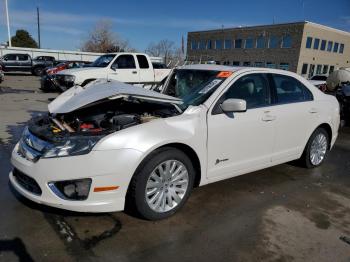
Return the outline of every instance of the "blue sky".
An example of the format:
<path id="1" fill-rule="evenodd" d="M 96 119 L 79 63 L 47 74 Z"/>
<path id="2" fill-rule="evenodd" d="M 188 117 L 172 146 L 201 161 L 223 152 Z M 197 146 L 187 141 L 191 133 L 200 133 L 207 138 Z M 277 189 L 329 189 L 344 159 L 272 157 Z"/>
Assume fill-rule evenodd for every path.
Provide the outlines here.
<path id="1" fill-rule="evenodd" d="M 36 24 L 36 7 L 39 6 L 41 13 L 41 42 L 43 48 L 78 50 L 83 40 L 96 22 L 102 19 L 108 19 L 112 21 L 114 31 L 124 39 L 128 40 L 131 46 L 142 52 L 151 41 L 155 42 L 162 39 L 168 39 L 173 41 L 180 47 L 182 35 L 186 38 L 187 31 L 219 28 L 252 25 L 271 24 L 273 20 L 278 23 L 306 20 L 323 24 L 350 32 L 350 0 L 261 0 L 238 1 L 232 0 L 209 1 L 183 0 L 168 1 L 164 0 L 145 1 L 81 0 L 61 0 L 57 1 L 43 0 L 8 0 L 9 6 L 11 29 L 13 35 L 16 29 L 21 28 L 28 30 L 35 39 L 37 35 Z M 5 24 L 4 1 L 0 2 L 0 44 L 7 40 L 7 33 Z"/>

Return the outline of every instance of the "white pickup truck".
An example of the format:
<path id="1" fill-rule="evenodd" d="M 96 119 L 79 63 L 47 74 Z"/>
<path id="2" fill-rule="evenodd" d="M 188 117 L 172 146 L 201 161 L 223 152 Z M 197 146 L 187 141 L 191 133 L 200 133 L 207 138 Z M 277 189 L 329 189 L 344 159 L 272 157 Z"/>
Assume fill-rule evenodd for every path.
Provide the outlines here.
<path id="1" fill-rule="evenodd" d="M 55 85 L 64 91 L 76 85 L 84 86 L 90 82 L 99 79 L 115 80 L 126 83 L 144 86 L 150 86 L 164 83 L 171 69 L 154 69 L 152 63 L 151 59 L 148 55 L 141 53 L 110 53 L 101 56 L 92 63 L 88 67 L 64 70 L 57 73 L 54 77 Z"/>

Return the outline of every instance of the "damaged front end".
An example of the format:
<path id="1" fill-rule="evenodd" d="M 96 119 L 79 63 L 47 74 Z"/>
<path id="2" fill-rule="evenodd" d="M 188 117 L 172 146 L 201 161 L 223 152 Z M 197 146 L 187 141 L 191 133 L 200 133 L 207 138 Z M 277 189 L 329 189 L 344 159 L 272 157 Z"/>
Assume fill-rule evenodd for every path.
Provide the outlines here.
<path id="1" fill-rule="evenodd" d="M 81 155 L 89 153 L 99 140 L 109 134 L 157 119 L 170 117 L 180 114 L 181 110 L 173 103 L 160 98 L 158 94 L 151 97 L 152 91 L 148 95 L 135 93 L 131 94 L 127 94 L 124 87 L 123 92 L 115 92 L 111 95 L 107 97 L 101 95 L 102 89 L 97 90 L 99 99 L 96 101 L 91 100 L 93 89 L 100 87 L 96 86 L 69 97 L 67 102 L 69 109 L 61 102 L 56 108 L 56 112 L 50 112 L 46 115 L 33 118 L 28 124 L 19 143 L 18 153 L 27 159 L 35 162 L 41 158 L 49 158 Z M 88 103 L 84 102 L 84 92 L 88 94 Z"/>

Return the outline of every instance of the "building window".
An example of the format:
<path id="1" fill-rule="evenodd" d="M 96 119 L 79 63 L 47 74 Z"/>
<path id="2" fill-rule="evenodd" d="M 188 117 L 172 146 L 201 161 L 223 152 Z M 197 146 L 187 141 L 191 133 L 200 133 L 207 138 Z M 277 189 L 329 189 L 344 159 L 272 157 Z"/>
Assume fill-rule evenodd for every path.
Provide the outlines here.
<path id="1" fill-rule="evenodd" d="M 339 45 L 340 44 L 336 42 L 335 41 L 334 46 L 333 52 L 336 53 L 338 52 Z"/>
<path id="2" fill-rule="evenodd" d="M 255 62 L 254 65 L 256 67 L 263 67 L 263 62 Z"/>
<path id="3" fill-rule="evenodd" d="M 254 40 L 251 38 L 249 38 L 245 40 L 245 48 L 249 49 L 247 48 L 253 48 L 253 44 Z"/>
<path id="4" fill-rule="evenodd" d="M 318 50 L 319 48 L 320 39 L 316 38 L 315 38 L 314 42 L 313 49 Z"/>
<path id="5" fill-rule="evenodd" d="M 268 47 L 271 48 L 276 48 L 280 47 L 279 42 L 279 38 L 276 36 L 270 36 L 269 40 L 269 44 Z"/>
<path id="6" fill-rule="evenodd" d="M 289 70 L 289 63 L 280 63 L 279 68 L 283 70 Z"/>
<path id="7" fill-rule="evenodd" d="M 304 63 L 302 67 L 302 72 L 301 73 L 302 75 L 306 75 L 307 73 L 308 68 L 308 64 L 306 63 Z"/>
<path id="8" fill-rule="evenodd" d="M 256 47 L 259 48 L 264 48 L 266 47 L 265 38 L 266 37 L 261 36 L 257 38 L 256 43 Z"/>
<path id="9" fill-rule="evenodd" d="M 201 40 L 199 43 L 199 49 L 203 50 L 206 49 L 206 41 L 205 40 Z"/>
<path id="10" fill-rule="evenodd" d="M 333 43 L 332 41 L 328 41 L 327 50 L 329 52 L 331 52 L 332 51 Z"/>
<path id="11" fill-rule="evenodd" d="M 322 74 L 328 74 L 328 65 L 324 65 L 323 68 Z"/>
<path id="12" fill-rule="evenodd" d="M 314 64 L 310 64 L 309 73 L 308 78 L 310 78 L 314 75 L 315 65 Z"/>
<path id="13" fill-rule="evenodd" d="M 238 61 L 233 61 L 232 65 L 235 66 L 239 66 L 240 64 L 240 62 Z"/>
<path id="14" fill-rule="evenodd" d="M 286 35 L 282 37 L 282 48 L 291 48 L 292 46 L 292 39 L 290 35 Z"/>
<path id="15" fill-rule="evenodd" d="M 330 75 L 334 70 L 334 66 L 330 66 L 329 73 Z"/>
<path id="16" fill-rule="evenodd" d="M 307 37 L 306 46 L 306 48 L 310 49 L 312 45 L 312 37 Z"/>
<path id="17" fill-rule="evenodd" d="M 321 74 L 322 66 L 323 65 L 317 65 L 316 70 L 316 75 Z"/>
<path id="18" fill-rule="evenodd" d="M 207 49 L 212 49 L 212 42 L 213 41 L 209 40 L 207 42 Z"/>
<path id="19" fill-rule="evenodd" d="M 324 51 L 326 48 L 326 40 L 322 40 L 321 42 L 321 46 L 320 50 Z"/>
<path id="20" fill-rule="evenodd" d="M 341 53 L 341 55 L 344 51 L 344 44 L 340 44 L 339 53 Z"/>
<path id="21" fill-rule="evenodd" d="M 196 50 L 198 46 L 198 45 L 196 41 L 192 41 L 191 44 L 191 48 L 192 50 Z"/>
<path id="22" fill-rule="evenodd" d="M 236 39 L 235 42 L 235 48 L 242 48 L 242 39 Z"/>
<path id="23" fill-rule="evenodd" d="M 267 68 L 276 68 L 276 64 L 271 62 L 267 62 L 266 65 Z"/>
<path id="24" fill-rule="evenodd" d="M 232 47 L 232 41 L 230 40 L 225 40 L 224 43 L 224 49 L 231 49 Z"/>
<path id="25" fill-rule="evenodd" d="M 220 40 L 215 40 L 215 49 L 222 49 L 222 41 Z"/>
<path id="26" fill-rule="evenodd" d="M 252 64 L 251 63 L 247 61 L 245 61 L 244 63 L 243 61 L 243 66 L 248 67 Z"/>

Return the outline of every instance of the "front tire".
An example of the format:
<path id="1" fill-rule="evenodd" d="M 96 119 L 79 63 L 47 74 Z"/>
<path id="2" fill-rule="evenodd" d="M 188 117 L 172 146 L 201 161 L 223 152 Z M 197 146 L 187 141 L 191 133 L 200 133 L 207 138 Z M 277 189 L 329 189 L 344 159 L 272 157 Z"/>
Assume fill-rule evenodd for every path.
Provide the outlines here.
<path id="1" fill-rule="evenodd" d="M 323 163 L 326 158 L 328 154 L 329 144 L 329 136 L 327 132 L 324 128 L 317 128 L 313 133 L 310 138 L 307 144 L 301 159 L 306 167 L 309 168 L 314 168 L 319 166 Z"/>
<path id="2" fill-rule="evenodd" d="M 150 220 L 157 220 L 166 218 L 172 215 L 176 212 L 184 205 L 188 198 L 193 187 L 195 172 L 192 163 L 188 156 L 178 149 L 172 148 L 162 148 L 157 150 L 144 160 L 136 172 L 131 182 L 127 196 L 127 204 L 132 205 L 132 209 L 144 218 Z"/>

